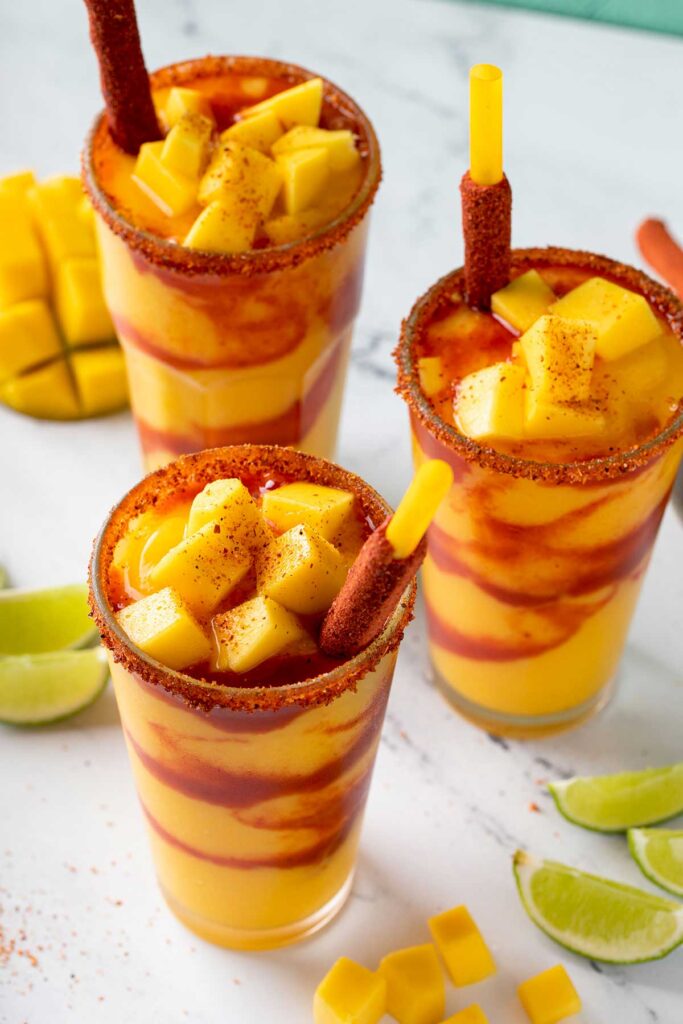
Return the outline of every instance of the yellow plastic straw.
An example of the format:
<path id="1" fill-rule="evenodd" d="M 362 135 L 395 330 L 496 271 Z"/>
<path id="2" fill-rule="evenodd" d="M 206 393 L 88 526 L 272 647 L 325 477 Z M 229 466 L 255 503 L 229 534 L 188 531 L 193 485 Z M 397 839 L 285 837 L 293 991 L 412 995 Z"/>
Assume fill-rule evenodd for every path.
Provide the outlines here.
<path id="1" fill-rule="evenodd" d="M 470 176 L 475 183 L 482 185 L 493 185 L 500 181 L 503 175 L 502 128 L 503 72 L 497 66 L 486 64 L 479 64 L 470 68 Z"/>
<path id="2" fill-rule="evenodd" d="M 440 504 L 448 492 L 453 481 L 453 473 L 451 468 L 445 461 L 434 459 L 421 464 L 386 529 L 386 537 L 393 549 L 396 559 L 407 558 L 417 547 L 428 528 Z"/>

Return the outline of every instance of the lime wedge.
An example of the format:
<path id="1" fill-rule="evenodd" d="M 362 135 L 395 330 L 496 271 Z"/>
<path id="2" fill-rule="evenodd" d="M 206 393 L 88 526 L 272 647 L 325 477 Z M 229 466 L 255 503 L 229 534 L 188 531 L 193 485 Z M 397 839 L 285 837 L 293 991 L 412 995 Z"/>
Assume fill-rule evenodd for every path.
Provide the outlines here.
<path id="1" fill-rule="evenodd" d="M 675 816 L 683 811 L 683 761 L 669 766 L 595 777 L 575 777 L 569 780 L 550 783 L 549 787 L 559 811 L 570 821 L 586 828 L 604 832 L 622 832 L 632 827 L 655 824 Z"/>
<path id="2" fill-rule="evenodd" d="M 552 939 L 576 954 L 598 961 L 622 964 L 637 963 L 662 958 L 683 942 L 683 905 L 639 889 L 586 873 L 559 863 L 540 859 L 518 850 L 513 857 L 513 867 L 521 900 L 532 921 Z"/>
<path id="3" fill-rule="evenodd" d="M 37 590 L 8 590 L 0 592 L 0 655 L 36 654 L 51 651 L 80 648 L 93 642 L 96 636 L 96 630 L 88 615 L 87 588 L 83 583 L 54 588 Z"/>
<path id="4" fill-rule="evenodd" d="M 675 895 L 683 898 L 683 830 L 651 829 L 630 829 L 628 833 L 628 841 L 630 852 L 644 875 L 657 885 Z"/>
<path id="5" fill-rule="evenodd" d="M 91 704 L 105 687 L 108 676 L 107 658 L 103 649 L 96 647 L 80 651 L 62 651 L 29 655 L 19 655 L 0 658 L 0 722 L 17 725 L 32 725 L 45 724 L 70 716 Z"/>

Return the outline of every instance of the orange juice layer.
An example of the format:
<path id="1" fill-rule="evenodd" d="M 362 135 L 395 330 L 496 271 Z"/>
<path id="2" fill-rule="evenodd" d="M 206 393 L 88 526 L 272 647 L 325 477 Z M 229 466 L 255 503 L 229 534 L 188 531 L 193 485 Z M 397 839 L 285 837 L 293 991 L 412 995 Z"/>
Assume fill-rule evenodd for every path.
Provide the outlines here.
<path id="1" fill-rule="evenodd" d="M 264 948 L 295 940 L 331 918 L 346 894 L 356 855 L 365 803 L 397 653 L 387 650 L 354 685 L 345 686 L 330 702 L 296 703 L 296 692 L 290 702 L 269 704 L 268 688 L 289 685 L 336 669 L 343 672 L 343 664 L 318 652 L 273 658 L 246 674 L 212 671 L 207 664 L 195 666 L 184 674 L 221 692 L 224 686 L 239 687 L 248 705 L 250 691 L 260 694 L 246 710 L 213 703 L 210 688 L 199 706 L 188 695 L 175 692 L 112 660 L 112 676 L 138 792 L 149 830 L 159 881 L 172 910 L 190 928 L 208 941 L 239 948 Z M 108 604 L 114 613 L 145 593 L 140 581 L 141 551 L 162 524 L 185 518 L 191 502 L 207 480 L 155 500 L 132 518 L 115 544 L 105 575 Z M 373 525 L 374 514 L 358 499 L 355 511 L 333 540 L 351 560 Z M 274 472 L 241 478 L 256 501 L 290 479 Z M 217 610 L 224 610 L 249 597 L 253 581 L 246 580 Z M 313 638 L 316 622 L 309 619 Z"/>
<path id="2" fill-rule="evenodd" d="M 424 578 L 432 661 L 443 685 L 465 713 L 492 727 L 533 725 L 534 719 L 561 724 L 588 713 L 614 677 L 652 547 L 681 456 L 680 441 L 608 479 L 606 474 L 562 481 L 562 472 L 514 473 L 501 460 L 467 457 L 437 428 L 411 408 L 415 461 L 438 456 L 451 462 L 456 480 L 430 531 Z M 485 442 L 499 452 L 546 463 L 574 462 L 625 451 L 654 437 L 670 419 L 683 391 L 681 342 L 662 321 L 662 336 L 654 344 L 666 370 L 657 383 L 641 391 L 629 365 L 640 353 L 594 367 L 597 400 L 606 418 L 601 436 L 516 441 L 493 439 Z M 412 357 L 439 355 L 446 370 L 443 390 L 430 400 L 441 422 L 453 425 L 453 395 L 462 376 L 510 357 L 515 334 L 495 317 L 466 308 L 454 287 L 415 339 Z M 592 275 L 582 268 L 542 266 L 542 274 L 558 296 Z"/>
<path id="3" fill-rule="evenodd" d="M 199 253 L 193 268 L 177 260 L 172 242 L 183 238 L 201 208 L 196 207 L 178 217 L 167 216 L 130 178 L 135 159 L 116 148 L 103 121 L 93 134 L 90 156 L 89 186 L 98 214 L 96 220 L 106 300 L 126 356 L 132 405 L 147 469 L 159 467 L 178 455 L 210 447 L 246 442 L 286 444 L 325 457 L 333 454 L 351 336 L 360 301 L 368 220 L 361 215 L 331 244 L 318 245 L 312 237 L 307 252 L 270 264 L 270 254 L 280 253 L 261 232 L 251 252 L 236 255 Z M 300 73 L 288 78 L 271 69 L 285 66 L 245 59 L 210 58 L 169 68 L 152 76 L 155 101 L 161 105 L 171 83 L 206 93 L 219 131 L 232 123 L 237 111 L 296 84 Z M 323 128 L 352 130 L 361 158 L 352 171 L 331 173 L 319 206 L 320 221 L 310 230 L 319 231 L 352 209 L 364 187 L 371 197 L 380 178 L 375 139 L 369 124 L 347 98 L 339 104 L 326 85 L 320 122 Z M 264 74 L 230 71 L 235 63 L 264 65 Z M 119 223 L 144 231 L 131 243 Z M 203 270 L 202 257 L 215 256 Z"/>

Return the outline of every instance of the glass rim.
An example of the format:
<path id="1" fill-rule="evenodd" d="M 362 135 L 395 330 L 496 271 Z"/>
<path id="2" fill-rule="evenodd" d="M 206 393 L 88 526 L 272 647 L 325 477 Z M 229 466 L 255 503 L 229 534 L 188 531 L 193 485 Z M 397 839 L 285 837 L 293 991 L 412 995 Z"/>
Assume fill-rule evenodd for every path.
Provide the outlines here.
<path id="1" fill-rule="evenodd" d="M 627 477 L 629 473 L 641 470 L 673 444 L 683 433 L 683 399 L 679 399 L 678 411 L 656 435 L 641 444 L 623 451 L 589 459 L 555 463 L 534 460 L 499 451 L 464 435 L 440 417 L 421 389 L 413 348 L 427 319 L 448 291 L 461 291 L 464 284 L 464 268 L 460 267 L 437 280 L 414 304 L 407 318 L 403 321 L 399 341 L 393 353 L 398 373 L 397 391 L 423 427 L 438 441 L 466 461 L 507 475 L 557 483 L 579 483 L 590 484 Z M 683 304 L 670 289 L 654 280 L 642 271 L 604 256 L 586 251 L 553 246 L 512 249 L 512 268 L 521 272 L 544 267 L 572 267 L 594 272 L 642 294 L 665 320 L 674 334 L 683 345 Z"/>
<path id="2" fill-rule="evenodd" d="M 98 182 L 94 154 L 99 132 L 106 130 L 106 110 L 97 114 L 87 135 L 81 157 L 81 174 L 84 186 L 96 211 L 112 231 L 129 246 L 160 267 L 190 275 L 212 274 L 217 276 L 240 275 L 245 276 L 293 267 L 343 242 L 354 227 L 362 221 L 373 202 L 382 177 L 381 157 L 379 143 L 370 119 L 351 97 L 328 79 L 299 65 L 270 58 L 252 56 L 226 55 L 201 57 L 165 65 L 149 75 L 152 87 L 166 87 L 202 77 L 229 72 L 267 77 L 281 76 L 297 84 L 315 78 L 322 78 L 325 99 L 341 112 L 353 117 L 367 151 L 366 172 L 358 192 L 338 216 L 305 238 L 270 247 L 232 254 L 192 249 L 133 225 L 116 207 Z"/>
<path id="3" fill-rule="evenodd" d="M 391 508 L 378 492 L 358 476 L 327 460 L 301 452 L 272 445 L 251 445 L 247 444 L 210 449 L 184 456 L 146 476 L 131 488 L 109 514 L 95 540 L 89 567 L 89 598 L 91 610 L 103 642 L 113 659 L 128 672 L 205 711 L 218 707 L 244 712 L 275 711 L 294 706 L 319 706 L 329 703 L 357 685 L 367 674 L 375 669 L 385 655 L 397 649 L 412 615 L 416 594 L 416 579 L 410 582 L 378 637 L 360 652 L 326 672 L 299 682 L 270 686 L 240 687 L 198 679 L 164 665 L 147 655 L 133 644 L 118 623 L 107 595 L 106 575 L 117 543 L 134 517 L 154 505 L 153 496 L 161 486 L 169 495 L 189 482 L 206 483 L 221 476 L 211 472 L 213 467 L 236 468 L 241 464 L 243 474 L 248 467 L 288 471 L 296 469 L 307 479 L 332 486 L 346 486 L 360 500 L 364 514 L 379 522 L 391 512 Z"/>

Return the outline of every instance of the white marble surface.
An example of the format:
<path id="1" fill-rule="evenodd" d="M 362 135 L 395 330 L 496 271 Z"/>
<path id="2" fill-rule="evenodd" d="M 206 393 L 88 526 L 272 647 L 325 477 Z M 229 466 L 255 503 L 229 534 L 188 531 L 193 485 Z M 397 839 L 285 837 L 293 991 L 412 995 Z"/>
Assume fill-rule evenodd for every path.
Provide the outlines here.
<path id="1" fill-rule="evenodd" d="M 421 618 L 411 627 L 402 652 L 368 809 L 358 875 L 348 908 L 328 930 L 299 948 L 255 956 L 219 951 L 194 940 L 167 913 L 156 890 L 111 691 L 83 717 L 41 732 L 2 731 L 0 740 L 0 923 L 5 937 L 37 955 L 37 966 L 13 952 L 0 967 L 0 1020 L 5 1024 L 142 1021 L 301 1024 L 309 1019 L 312 989 L 338 954 L 349 954 L 371 966 L 392 947 L 424 941 L 428 914 L 466 900 L 493 947 L 501 968 L 493 981 L 449 996 L 449 1010 L 480 1000 L 494 1024 L 523 1024 L 514 983 L 560 960 L 566 964 L 584 999 L 583 1024 L 679 1024 L 683 1016 L 683 952 L 665 961 L 628 969 L 599 968 L 563 952 L 534 929 L 517 903 L 509 857 L 517 845 L 638 884 L 622 840 L 576 831 L 557 816 L 542 786 L 547 777 L 667 762 L 681 757 L 683 639 L 680 632 L 682 531 L 671 512 L 666 518 L 632 632 L 619 695 L 602 716 L 572 736 L 526 744 L 495 741 L 456 718 L 429 684 Z M 344 414 L 340 459 L 396 500 L 409 476 L 407 431 L 389 356 L 401 318 L 428 282 L 461 260 L 456 186 L 466 160 L 466 68 L 478 60 L 500 62 L 507 72 L 506 162 L 515 193 L 514 237 L 518 244 L 558 243 L 594 248 L 638 263 L 631 232 L 644 213 L 663 212 L 683 235 L 680 137 L 671 133 L 680 98 L 682 41 L 476 6 L 395 0 L 336 3 L 293 0 L 228 5 L 217 0 L 140 0 L 141 23 L 150 66 L 209 51 L 260 52 L 305 63 L 344 84 L 374 118 L 384 149 L 386 173 L 375 216 L 366 288 Z M 82 578 L 92 537 L 108 509 L 140 472 L 133 429 L 127 415 L 96 423 L 58 426 L 31 422 L 0 410 L 0 556 L 17 584 L 36 585 Z M 84 10 L 76 0 L 27 0 L 0 8 L 0 171 L 34 164 L 42 174 L 73 168 L 85 127 L 98 105 L 96 67 L 87 46 Z"/>

